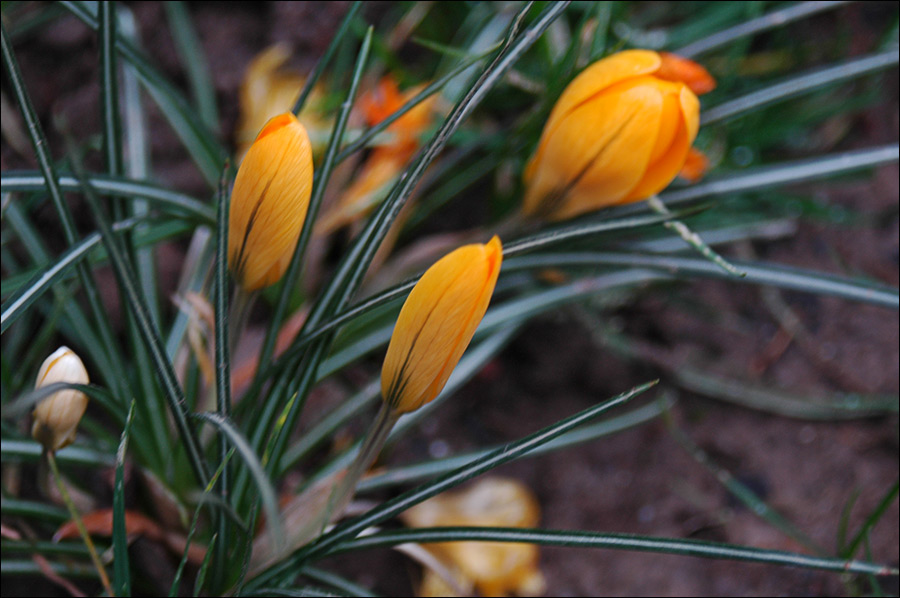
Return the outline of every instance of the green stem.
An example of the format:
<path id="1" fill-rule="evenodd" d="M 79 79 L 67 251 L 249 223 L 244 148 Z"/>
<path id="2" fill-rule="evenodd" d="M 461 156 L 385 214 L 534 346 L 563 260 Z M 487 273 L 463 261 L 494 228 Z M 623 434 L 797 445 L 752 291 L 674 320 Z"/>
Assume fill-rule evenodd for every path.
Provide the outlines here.
<path id="1" fill-rule="evenodd" d="M 334 515 L 339 516 L 352 498 L 359 480 L 376 458 L 390 433 L 400 416 L 385 400 L 382 403 L 375 420 L 369 430 L 359 452 L 338 486 L 332 490 L 331 495 L 319 521 L 317 536 L 321 533 Z"/>
<path id="2" fill-rule="evenodd" d="M 229 313 L 229 324 L 228 343 L 230 355 L 234 355 L 239 341 L 245 327 L 257 293 L 248 292 L 238 285 L 236 285 L 232 298 Z"/>
<path id="3" fill-rule="evenodd" d="M 109 596 L 115 596 L 110 581 L 90 536 L 87 531 L 76 507 L 63 482 L 55 457 L 54 451 L 46 451 L 46 458 L 54 477 L 55 482 L 75 524 L 86 546 L 105 590 Z"/>

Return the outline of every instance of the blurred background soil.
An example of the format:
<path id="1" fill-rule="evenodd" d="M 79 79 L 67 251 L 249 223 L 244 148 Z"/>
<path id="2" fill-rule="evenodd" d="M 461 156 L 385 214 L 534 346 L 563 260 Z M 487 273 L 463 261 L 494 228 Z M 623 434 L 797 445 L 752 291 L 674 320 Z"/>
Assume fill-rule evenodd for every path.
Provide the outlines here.
<path id="1" fill-rule="evenodd" d="M 531 322 L 488 367 L 383 459 L 385 463 L 407 463 L 513 440 L 645 381 L 662 378 L 658 395 L 675 399 L 674 422 L 720 466 L 724 467 L 826 550 L 834 551 L 842 510 L 857 496 L 849 520 L 852 533 L 898 477 L 898 422 L 896 416 L 840 421 L 818 421 L 777 416 L 729 404 L 681 389 L 671 373 L 689 365 L 708 373 L 760 382 L 797 395 L 815 396 L 846 392 L 898 395 L 898 312 L 804 293 L 783 292 L 774 297 L 756 286 L 704 281 L 686 284 L 653 286 L 628 298 L 603 325 L 642 340 L 643 361 L 628 360 L 604 344 L 605 331 L 584 325 L 584 309 L 564 309 Z M 519 478 L 537 493 L 544 527 L 707 539 L 757 547 L 801 551 L 805 549 L 742 506 L 674 439 L 660 419 L 582 446 L 504 466 L 497 473 Z M 835 574 L 654 554 L 570 548 L 542 549 L 541 568 L 547 579 L 549 595 L 828 595 L 853 593 L 867 587 Z M 829 272 L 860 274 L 898 286 L 898 167 L 894 163 L 850 182 L 822 181 L 793 189 L 823 204 L 873 215 L 864 225 L 800 224 L 794 235 L 727 249 L 728 253 Z M 237 90 L 248 62 L 268 45 L 284 40 L 295 50 L 290 66 L 307 73 L 324 50 L 347 5 L 343 3 L 231 3 L 189 5 L 216 83 L 223 131 L 232 132 L 237 116 Z M 95 36 L 68 16 L 16 45 L 17 55 L 29 89 L 57 156 L 64 145 L 49 125 L 52 115 L 86 131 L 100 131 Z M 332 564 L 385 596 L 411 594 L 419 577 L 418 567 L 401 554 L 383 549 L 333 559 Z M 206 197 L 205 185 L 153 103 L 148 101 L 155 177 L 167 186 Z M 897 70 L 888 76 L 884 102 L 865 111 L 852 123 L 853 131 L 835 151 L 895 142 L 898 137 Z M 172 80 L 187 87 L 160 2 L 129 3 L 137 19 L 145 49 Z M 852 5 L 811 18 L 797 30 L 827 36 L 841 19 L 859 36 L 868 35 L 866 6 Z M 872 559 L 898 565 L 898 507 L 896 499 L 869 538 Z M 182 245 L 160 245 L 159 265 L 163 284 L 175 284 Z M 806 329 L 798 338 L 778 323 L 789 307 Z M 31 166 L 4 144 L 3 169 Z M 897 594 L 897 580 L 886 582 L 885 591 Z"/>

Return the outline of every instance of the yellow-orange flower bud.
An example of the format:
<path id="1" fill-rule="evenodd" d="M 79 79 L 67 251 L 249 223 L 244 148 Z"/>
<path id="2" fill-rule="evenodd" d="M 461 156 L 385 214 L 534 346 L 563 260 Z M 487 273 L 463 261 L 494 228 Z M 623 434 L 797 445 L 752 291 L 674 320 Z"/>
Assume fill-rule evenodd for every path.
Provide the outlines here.
<path id="1" fill-rule="evenodd" d="M 570 218 L 595 209 L 644 199 L 664 189 L 680 171 L 699 128 L 699 101 L 693 90 L 702 93 L 714 87 L 715 81 L 697 64 L 677 56 L 645 50 L 630 50 L 617 53 L 592 64 L 570 83 L 557 102 L 545 126 L 538 148 L 526 167 L 524 178 L 527 187 L 524 203 L 525 214 L 555 220 Z"/>
<path id="2" fill-rule="evenodd" d="M 460 247 L 439 260 L 428 269 L 410 293 L 400 312 L 387 352 L 381 375 L 382 396 L 397 413 L 411 412 L 434 399 L 442 389 L 472 338 L 488 307 L 498 276 L 502 260 L 502 248 L 499 237 L 495 236 L 486 244 L 474 244 Z"/>
<path id="3" fill-rule="evenodd" d="M 306 216 L 312 187 L 313 169 L 311 145 L 306 130 L 293 114 L 289 112 L 270 119 L 259 133 L 243 160 L 237 175 L 232 193 L 229 220 L 228 260 L 230 269 L 238 282 L 246 291 L 253 291 L 273 284 L 281 278 L 289 264 Z"/>
<path id="4" fill-rule="evenodd" d="M 77 426 L 87 407 L 88 399 L 83 392 L 73 389 L 64 389 L 51 394 L 39 402 L 33 412 L 32 436 L 49 451 L 56 451 L 72 443 L 75 438 Z M 63 346 L 58 349 L 43 362 L 36 380 L 35 387 L 39 388 L 56 383 L 89 384 L 89 379 L 86 369 L 79 357 L 67 347 Z"/>

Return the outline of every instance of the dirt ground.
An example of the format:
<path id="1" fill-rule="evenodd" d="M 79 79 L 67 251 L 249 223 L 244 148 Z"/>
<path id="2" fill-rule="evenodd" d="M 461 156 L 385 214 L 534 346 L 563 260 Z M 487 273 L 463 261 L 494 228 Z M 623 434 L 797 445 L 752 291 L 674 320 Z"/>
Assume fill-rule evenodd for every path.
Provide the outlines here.
<path id="1" fill-rule="evenodd" d="M 878 393 L 895 397 L 900 391 L 900 324 L 896 311 L 792 292 L 766 298 L 759 287 L 705 282 L 650 287 L 616 310 L 606 325 L 643 340 L 660 367 L 623 359 L 583 324 L 580 312 L 565 309 L 530 323 L 487 369 L 438 410 L 436 417 L 394 449 L 386 463 L 416 462 L 439 447 L 452 453 L 517 438 L 642 382 L 661 377 L 659 395 L 677 400 L 672 415 L 680 428 L 720 466 L 725 468 L 825 549 L 834 550 L 842 510 L 858 494 L 849 522 L 854 531 L 898 476 L 898 421 L 896 415 L 844 421 L 820 421 L 782 417 L 744 408 L 684 390 L 671 373 L 689 364 L 709 373 L 765 383 L 797 395 L 820 396 L 840 392 Z M 519 478 L 535 491 L 541 506 L 543 527 L 708 539 L 750 546 L 801 551 L 802 547 L 738 503 L 671 435 L 661 420 L 589 444 L 505 466 L 498 473 Z M 630 595 L 757 595 L 820 596 L 849 594 L 869 588 L 834 574 L 693 558 L 603 550 L 543 548 L 540 566 L 553 596 Z M 801 223 L 795 236 L 726 250 L 729 255 L 751 252 L 759 259 L 837 273 L 857 273 L 898 286 L 898 167 L 894 163 L 854 182 L 819 182 L 794 189 L 827 204 L 874 215 L 863 227 Z M 237 116 L 236 91 L 249 58 L 276 41 L 292 42 L 298 68 L 309 68 L 324 49 L 346 6 L 308 3 L 203 3 L 190 7 L 218 89 L 224 131 L 232 131 Z M 59 114 L 89 130 L 98 131 L 97 89 L 93 35 L 69 17 L 16 47 L 29 90 L 41 115 Z M 384 595 L 410 595 L 419 574 L 416 566 L 399 553 L 384 550 L 333 559 L 333 565 Z M 160 115 L 151 111 L 155 176 L 184 192 L 203 192 L 203 184 Z M 858 132 L 836 151 L 896 142 L 898 133 L 897 73 L 895 68 L 885 103 L 869 108 L 854 124 Z M 148 52 L 177 83 L 185 80 L 159 3 L 131 3 Z M 872 560 L 898 565 L 898 506 L 895 500 L 871 536 Z M 800 338 L 791 337 L 781 327 L 766 302 L 790 306 L 808 332 Z M 826 19 L 860 18 L 858 5 L 822 17 Z M 22 161 L 3 146 L 3 169 L 22 166 Z M 691 314 L 681 307 L 688 301 L 716 310 L 715 322 L 704 309 Z M 896 578 L 884 584 L 886 592 L 898 593 Z M 51 135 L 51 147 L 61 148 L 60 140 Z"/>

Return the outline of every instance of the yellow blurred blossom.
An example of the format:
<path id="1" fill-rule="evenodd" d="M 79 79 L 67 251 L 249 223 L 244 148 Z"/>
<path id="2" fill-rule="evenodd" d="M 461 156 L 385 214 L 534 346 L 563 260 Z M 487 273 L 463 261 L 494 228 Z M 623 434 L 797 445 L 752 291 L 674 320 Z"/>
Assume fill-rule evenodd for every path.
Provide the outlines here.
<path id="1" fill-rule="evenodd" d="M 537 500 L 526 486 L 516 480 L 497 477 L 486 477 L 463 491 L 443 493 L 413 507 L 402 516 L 406 524 L 412 527 L 439 527 L 458 526 L 531 528 L 538 524 L 540 512 Z M 534 595 L 543 593 L 546 584 L 538 566 L 539 554 L 537 545 L 520 543 L 472 542 L 449 542 L 424 545 L 453 571 L 455 584 L 465 587 L 471 583 L 483 596 Z M 439 579 L 429 570 L 423 578 L 419 596 L 446 595 L 452 590 L 450 585 Z"/>

